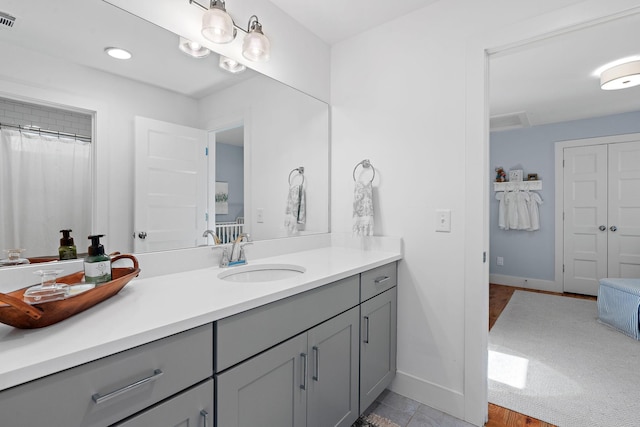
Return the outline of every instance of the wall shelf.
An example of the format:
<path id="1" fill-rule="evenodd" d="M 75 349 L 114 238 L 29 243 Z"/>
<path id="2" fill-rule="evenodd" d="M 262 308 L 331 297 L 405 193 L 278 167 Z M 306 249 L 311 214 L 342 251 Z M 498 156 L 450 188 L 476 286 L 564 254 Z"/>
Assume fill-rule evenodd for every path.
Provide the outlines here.
<path id="1" fill-rule="evenodd" d="M 542 180 L 536 180 L 534 181 L 521 181 L 499 182 L 493 182 L 494 191 L 504 191 L 527 190 L 542 190 Z"/>

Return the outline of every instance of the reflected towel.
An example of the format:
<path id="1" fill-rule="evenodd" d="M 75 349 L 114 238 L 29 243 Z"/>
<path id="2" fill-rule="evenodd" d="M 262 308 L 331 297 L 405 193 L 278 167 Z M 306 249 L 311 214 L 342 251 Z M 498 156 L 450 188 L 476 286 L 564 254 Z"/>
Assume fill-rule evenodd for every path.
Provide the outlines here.
<path id="1" fill-rule="evenodd" d="M 292 185 L 289 189 L 285 214 L 285 227 L 291 232 L 296 232 L 302 229 L 306 221 L 306 197 L 304 187 L 301 185 Z"/>
<path id="2" fill-rule="evenodd" d="M 372 236 L 373 234 L 374 221 L 373 200 L 372 192 L 373 187 L 371 182 L 362 183 L 360 182 L 356 182 L 354 191 L 353 214 L 353 234 L 356 236 Z"/>

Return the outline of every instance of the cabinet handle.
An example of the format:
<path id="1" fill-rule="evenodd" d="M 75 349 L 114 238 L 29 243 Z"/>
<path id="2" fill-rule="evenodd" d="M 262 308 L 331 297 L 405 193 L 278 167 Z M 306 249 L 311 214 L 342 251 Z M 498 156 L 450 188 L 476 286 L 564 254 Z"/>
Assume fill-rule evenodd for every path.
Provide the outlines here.
<path id="1" fill-rule="evenodd" d="M 312 380 L 318 381 L 319 379 L 319 349 L 317 346 L 313 346 L 312 348 L 314 352 L 315 358 L 315 374 L 312 378 L 314 379 Z"/>
<path id="2" fill-rule="evenodd" d="M 307 356 L 305 353 L 301 353 L 300 356 L 303 360 L 302 369 L 303 367 L 302 384 L 301 383 L 300 387 L 303 391 L 307 389 L 306 379 L 307 375 Z"/>
<path id="3" fill-rule="evenodd" d="M 365 326 L 365 334 L 364 343 L 369 343 L 369 318 L 368 316 L 364 316 Z"/>
<path id="4" fill-rule="evenodd" d="M 614 225 L 610 227 L 610 230 L 613 232 L 617 231 L 617 226 Z"/>
<path id="5" fill-rule="evenodd" d="M 374 282 L 376 284 L 380 284 L 390 279 L 390 277 L 388 276 L 380 276 L 376 278 L 375 277 Z"/>
<path id="6" fill-rule="evenodd" d="M 207 427 L 208 423 L 208 415 L 209 415 L 207 411 L 203 409 L 203 410 L 200 411 L 200 414 L 203 418 L 203 427 Z"/>
<path id="7" fill-rule="evenodd" d="M 604 225 L 600 225 L 599 228 L 600 231 L 604 231 L 606 230 L 606 226 Z"/>
<path id="8" fill-rule="evenodd" d="M 159 369 L 155 369 L 152 375 L 121 388 L 117 390 L 111 392 L 104 395 L 100 395 L 99 393 L 93 394 L 91 397 L 95 404 L 100 404 L 134 389 L 143 385 L 150 382 L 154 381 L 163 375 L 163 371 Z"/>

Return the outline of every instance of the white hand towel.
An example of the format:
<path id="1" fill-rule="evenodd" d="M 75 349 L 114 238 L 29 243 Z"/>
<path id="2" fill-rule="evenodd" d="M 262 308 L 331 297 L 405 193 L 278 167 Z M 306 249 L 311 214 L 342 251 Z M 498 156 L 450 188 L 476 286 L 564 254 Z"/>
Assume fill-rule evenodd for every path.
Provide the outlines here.
<path id="1" fill-rule="evenodd" d="M 285 226 L 289 232 L 295 233 L 301 230 L 306 222 L 306 196 L 304 188 L 302 185 L 291 185 L 289 189 L 285 214 Z"/>
<path id="2" fill-rule="evenodd" d="M 357 236 L 373 236 L 374 221 L 373 198 L 372 183 L 370 182 L 364 183 L 356 182 L 354 191 L 353 214 L 353 234 Z"/>

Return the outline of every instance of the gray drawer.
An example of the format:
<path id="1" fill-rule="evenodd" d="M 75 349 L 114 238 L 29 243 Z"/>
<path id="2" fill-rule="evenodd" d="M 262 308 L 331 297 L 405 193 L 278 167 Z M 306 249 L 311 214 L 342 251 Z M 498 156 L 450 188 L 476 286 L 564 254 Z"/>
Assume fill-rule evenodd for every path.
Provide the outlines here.
<path id="1" fill-rule="evenodd" d="M 397 285 L 397 263 L 393 262 L 362 273 L 361 276 L 361 301 L 365 301 Z"/>
<path id="2" fill-rule="evenodd" d="M 182 426 L 212 426 L 215 418 L 214 413 L 214 384 L 213 379 L 209 379 L 208 381 L 182 393 L 146 411 L 141 412 L 121 423 L 115 425 L 112 427 L 139 427 Z"/>
<path id="3" fill-rule="evenodd" d="M 1 425 L 16 427 L 53 426 L 78 427 L 105 427 L 204 380 L 212 375 L 212 350 L 213 342 L 212 325 L 209 324 L 122 352 L 37 380 L 0 392 Z M 109 399 L 110 393 L 124 389 L 128 390 Z M 138 382 L 143 383 L 130 389 L 126 387 Z"/>
<path id="4" fill-rule="evenodd" d="M 216 322 L 216 358 L 215 371 L 220 372 L 250 357 L 298 334 L 322 322 L 359 304 L 359 276 L 353 276 L 336 282 L 220 320 Z"/>

